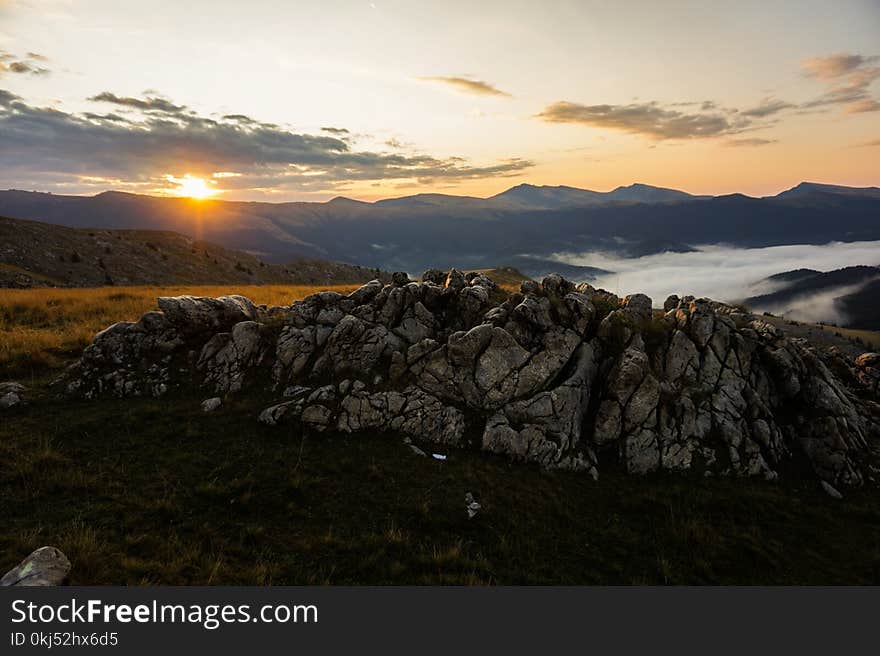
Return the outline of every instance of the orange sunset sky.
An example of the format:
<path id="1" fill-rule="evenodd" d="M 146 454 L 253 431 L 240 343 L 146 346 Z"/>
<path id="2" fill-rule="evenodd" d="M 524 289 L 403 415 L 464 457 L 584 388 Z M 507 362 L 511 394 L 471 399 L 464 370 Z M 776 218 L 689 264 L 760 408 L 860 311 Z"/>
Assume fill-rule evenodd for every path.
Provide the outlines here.
<path id="1" fill-rule="evenodd" d="M 696 193 L 769 195 L 805 180 L 860 186 L 880 185 L 880 5 L 874 0 L 763 2 L 516 2 L 267 2 L 215 2 L 72 0 L 0 0 L 0 187 L 89 195 L 109 189 L 243 200 L 323 200 L 342 195 L 366 200 L 429 191 L 486 196 L 523 182 L 605 190 L 637 181 Z"/>

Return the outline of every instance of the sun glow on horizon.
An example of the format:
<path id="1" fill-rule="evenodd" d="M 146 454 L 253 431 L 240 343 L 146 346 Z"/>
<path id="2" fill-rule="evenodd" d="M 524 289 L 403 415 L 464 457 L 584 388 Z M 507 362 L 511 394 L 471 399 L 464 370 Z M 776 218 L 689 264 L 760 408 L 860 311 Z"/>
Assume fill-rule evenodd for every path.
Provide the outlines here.
<path id="1" fill-rule="evenodd" d="M 169 175 L 165 178 L 170 182 L 178 186 L 171 191 L 176 195 L 199 200 L 203 200 L 220 193 L 217 189 L 213 188 L 209 182 L 201 178 L 187 174 L 180 178 Z"/>

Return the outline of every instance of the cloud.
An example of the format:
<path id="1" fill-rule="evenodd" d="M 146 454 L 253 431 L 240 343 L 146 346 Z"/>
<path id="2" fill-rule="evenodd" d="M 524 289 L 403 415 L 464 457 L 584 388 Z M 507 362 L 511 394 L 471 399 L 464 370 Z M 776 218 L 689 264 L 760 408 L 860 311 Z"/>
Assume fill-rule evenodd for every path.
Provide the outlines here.
<path id="1" fill-rule="evenodd" d="M 775 98 L 769 97 L 763 99 L 760 104 L 754 107 L 741 111 L 739 115 L 750 117 L 762 118 L 773 115 L 785 110 L 796 108 L 797 105 Z"/>
<path id="2" fill-rule="evenodd" d="M 833 79 L 845 76 L 870 63 L 877 62 L 878 56 L 867 57 L 857 54 L 838 53 L 829 56 L 809 58 L 802 62 L 802 68 L 807 76 L 823 79 Z"/>
<path id="3" fill-rule="evenodd" d="M 50 73 L 49 69 L 40 64 L 49 61 L 47 57 L 29 51 L 25 57 L 18 57 L 11 53 L 6 51 L 0 51 L 0 78 L 7 73 L 27 75 L 28 74 L 38 76 L 46 75 Z"/>
<path id="4" fill-rule="evenodd" d="M 335 190 L 356 181 L 385 181 L 429 183 L 438 180 L 455 181 L 516 175 L 534 165 L 530 160 L 512 158 L 479 166 L 459 157 L 440 157 L 424 154 L 381 153 L 355 150 L 348 141 L 335 135 L 308 135 L 240 114 L 229 114 L 217 120 L 155 95 L 142 98 L 122 97 L 107 91 L 93 96 L 92 100 L 126 108 L 130 113 L 68 113 L 57 109 L 33 106 L 13 93 L 0 89 L 0 185 L 83 190 L 108 186 L 108 180 L 137 189 L 152 190 L 165 187 L 166 176 L 196 175 L 207 177 L 218 171 L 237 174 L 220 178 L 217 188 L 245 190 Z"/>
<path id="5" fill-rule="evenodd" d="M 644 136 L 657 140 L 678 140 L 722 137 L 770 126 L 778 119 L 768 120 L 784 112 L 802 114 L 825 110 L 821 108 L 840 104 L 846 114 L 853 114 L 880 111 L 880 101 L 872 97 L 869 91 L 871 84 L 880 77 L 880 56 L 865 56 L 858 54 L 839 53 L 805 60 L 801 63 L 804 76 L 824 82 L 828 88 L 824 94 L 808 102 L 797 104 L 771 96 L 763 98 L 757 105 L 743 109 L 723 107 L 710 100 L 699 102 L 677 102 L 664 105 L 657 102 L 635 102 L 628 104 L 598 104 L 588 105 L 565 101 L 560 101 L 547 106 L 534 117 L 546 122 L 574 124 L 611 129 Z M 726 142 L 732 146 L 750 146 L 765 145 L 774 141 L 766 139 L 739 139 Z"/>
<path id="6" fill-rule="evenodd" d="M 774 139 L 752 138 L 744 138 L 740 139 L 730 139 L 724 142 L 724 145 L 730 147 L 757 147 L 776 143 L 779 141 Z"/>
<path id="7" fill-rule="evenodd" d="M 483 81 L 464 77 L 454 77 L 431 76 L 418 78 L 422 80 L 439 83 L 449 86 L 460 92 L 478 95 L 482 95 L 512 97 L 509 93 L 502 91 L 491 84 Z"/>
<path id="8" fill-rule="evenodd" d="M 875 139 L 877 140 L 873 140 L 860 144 L 861 146 L 870 147 L 880 147 L 880 139 Z"/>
<path id="9" fill-rule="evenodd" d="M 867 98 L 848 104 L 845 108 L 845 113 L 850 114 L 864 113 L 869 112 L 880 111 L 880 102 L 871 98 Z"/>
<path id="10" fill-rule="evenodd" d="M 865 57 L 859 54 L 838 53 L 833 55 L 808 59 L 802 62 L 802 71 L 806 77 L 816 79 L 825 83 L 827 87 L 826 92 L 813 100 L 803 104 L 802 107 L 807 108 L 841 105 L 845 113 L 851 114 L 880 111 L 880 103 L 872 97 L 869 90 L 872 83 L 880 77 L 880 57 L 876 56 Z"/>
<path id="11" fill-rule="evenodd" d="M 751 123 L 749 119 L 714 111 L 707 113 L 688 113 L 662 106 L 655 102 L 620 105 L 585 105 L 562 101 L 547 106 L 536 117 L 546 122 L 557 123 L 567 123 L 620 130 L 625 132 L 647 136 L 655 140 L 706 138 L 738 133 L 749 127 Z"/>
<path id="12" fill-rule="evenodd" d="M 153 111 L 170 114 L 178 114 L 187 109 L 185 105 L 176 105 L 163 98 L 155 96 L 148 96 L 144 98 L 125 97 L 121 97 L 109 92 L 105 91 L 87 99 L 93 102 L 103 102 L 136 109 L 144 111 Z"/>
<path id="13" fill-rule="evenodd" d="M 235 122 L 247 124 L 254 124 L 258 122 L 248 116 L 241 114 L 228 114 L 222 116 L 223 119 Z"/>
<path id="14" fill-rule="evenodd" d="M 333 127 L 327 126 L 329 127 L 321 127 L 321 131 L 336 135 L 347 135 L 351 132 L 345 128 Z"/>

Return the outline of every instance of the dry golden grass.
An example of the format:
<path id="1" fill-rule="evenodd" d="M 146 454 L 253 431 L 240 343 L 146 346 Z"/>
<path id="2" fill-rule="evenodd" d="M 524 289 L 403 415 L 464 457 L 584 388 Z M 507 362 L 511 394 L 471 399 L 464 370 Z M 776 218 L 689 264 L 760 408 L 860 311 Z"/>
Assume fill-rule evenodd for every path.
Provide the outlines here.
<path id="1" fill-rule="evenodd" d="M 214 286 L 123 287 L 0 289 L 0 380 L 27 376 L 33 378 L 43 375 L 46 370 L 60 366 L 90 343 L 97 332 L 116 322 L 137 320 L 144 312 L 156 309 L 158 296 L 196 295 L 213 297 L 232 294 L 245 295 L 257 304 L 287 305 L 310 294 L 327 289 L 348 293 L 358 285 L 324 286 L 272 285 L 266 286 Z"/>
<path id="2" fill-rule="evenodd" d="M 876 331 L 843 328 L 820 324 L 816 326 L 824 331 L 839 335 L 842 337 L 853 340 L 860 340 L 864 344 L 866 348 L 880 349 L 880 332 Z"/>

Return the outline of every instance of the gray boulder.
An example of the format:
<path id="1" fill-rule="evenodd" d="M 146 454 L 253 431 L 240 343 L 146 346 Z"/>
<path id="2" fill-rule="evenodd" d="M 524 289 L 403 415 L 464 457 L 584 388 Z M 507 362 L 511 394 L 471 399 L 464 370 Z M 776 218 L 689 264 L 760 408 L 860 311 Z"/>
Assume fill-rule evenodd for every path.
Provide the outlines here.
<path id="1" fill-rule="evenodd" d="M 58 586 L 65 582 L 71 570 L 71 564 L 67 557 L 57 548 L 50 546 L 44 546 L 34 551 L 17 566 L 5 574 L 0 581 L 0 587 L 18 586 L 23 587 L 41 587 Z"/>
<path id="2" fill-rule="evenodd" d="M 0 410 L 8 409 L 22 404 L 24 401 L 26 390 L 25 386 L 17 382 L 10 381 L 0 383 Z"/>

